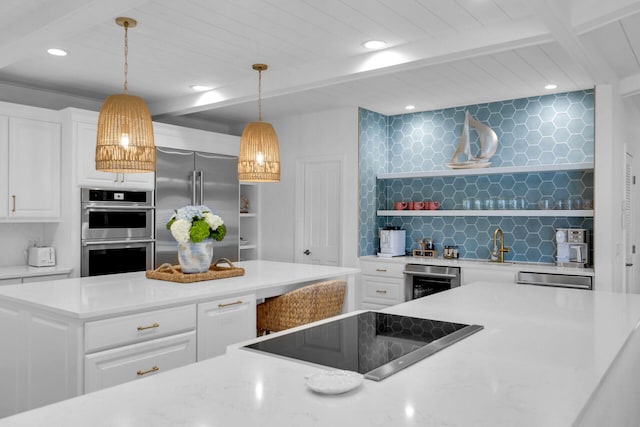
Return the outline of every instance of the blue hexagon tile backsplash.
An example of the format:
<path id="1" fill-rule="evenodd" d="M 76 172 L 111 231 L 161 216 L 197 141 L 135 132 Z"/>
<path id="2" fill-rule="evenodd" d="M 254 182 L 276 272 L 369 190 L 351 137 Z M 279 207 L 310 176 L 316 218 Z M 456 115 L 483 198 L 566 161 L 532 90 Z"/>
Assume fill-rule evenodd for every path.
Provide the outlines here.
<path id="1" fill-rule="evenodd" d="M 406 250 L 417 249 L 416 240 L 427 237 L 433 239 L 440 254 L 444 245 L 458 245 L 461 258 L 485 259 L 489 257 L 493 231 L 497 226 L 505 231 L 505 244 L 513 249 L 505 256 L 507 260 L 533 262 L 555 262 L 554 229 L 560 227 L 593 228 L 593 218 L 583 217 L 494 216 L 376 217 L 376 210 L 392 209 L 394 201 L 435 200 L 441 201 L 443 210 L 462 209 L 465 200 L 484 204 L 488 198 L 496 209 L 499 199 L 508 200 L 517 198 L 521 209 L 534 209 L 540 199 L 563 203 L 568 200 L 593 201 L 593 172 L 585 171 L 500 174 L 494 175 L 376 180 L 377 174 L 386 173 L 448 170 L 444 163 L 450 162 L 459 140 L 466 110 L 478 121 L 491 127 L 497 134 L 499 143 L 497 152 L 491 159 L 492 166 L 531 166 L 557 164 L 589 163 L 594 161 L 594 91 L 587 90 L 416 113 L 388 116 L 360 109 L 360 197 L 359 256 L 375 254 L 378 250 L 377 228 L 388 225 L 399 226 L 407 231 Z M 479 149 L 474 143 L 472 131 L 472 153 Z"/>

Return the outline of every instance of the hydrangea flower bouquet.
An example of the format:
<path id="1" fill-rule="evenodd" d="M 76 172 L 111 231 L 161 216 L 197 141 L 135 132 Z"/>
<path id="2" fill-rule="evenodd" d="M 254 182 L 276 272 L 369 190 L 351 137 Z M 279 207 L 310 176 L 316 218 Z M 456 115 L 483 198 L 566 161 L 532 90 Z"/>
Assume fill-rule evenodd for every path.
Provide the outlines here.
<path id="1" fill-rule="evenodd" d="M 196 273 L 208 271 L 213 257 L 213 240 L 222 241 L 226 234 L 226 227 L 221 217 L 213 213 L 211 209 L 203 205 L 197 206 L 188 205 L 176 210 L 167 223 L 167 228 L 178 243 L 178 257 L 183 273 Z"/>

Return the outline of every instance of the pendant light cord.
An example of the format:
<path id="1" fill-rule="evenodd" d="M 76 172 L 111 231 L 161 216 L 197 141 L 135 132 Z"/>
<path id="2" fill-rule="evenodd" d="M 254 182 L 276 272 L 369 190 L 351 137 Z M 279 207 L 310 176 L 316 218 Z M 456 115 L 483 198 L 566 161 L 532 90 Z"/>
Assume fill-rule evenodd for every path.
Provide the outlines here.
<path id="1" fill-rule="evenodd" d="M 262 116 L 261 93 L 261 70 L 258 71 L 259 75 L 259 91 L 258 106 L 259 112 L 258 117 L 258 121 L 262 122 Z"/>
<path id="2" fill-rule="evenodd" d="M 125 20 L 124 23 L 125 34 L 124 43 L 124 59 L 125 57 L 124 66 L 124 94 L 127 95 L 128 93 L 128 32 L 129 22 Z"/>

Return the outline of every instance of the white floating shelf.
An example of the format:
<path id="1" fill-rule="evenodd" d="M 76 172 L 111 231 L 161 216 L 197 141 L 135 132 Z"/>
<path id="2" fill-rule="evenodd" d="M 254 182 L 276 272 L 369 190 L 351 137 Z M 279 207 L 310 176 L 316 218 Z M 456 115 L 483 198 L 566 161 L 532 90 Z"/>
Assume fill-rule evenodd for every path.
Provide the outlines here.
<path id="1" fill-rule="evenodd" d="M 258 247 L 255 245 L 242 245 L 238 247 L 240 248 L 238 249 L 243 250 L 255 249 Z"/>
<path id="2" fill-rule="evenodd" d="M 550 172 L 585 170 L 594 170 L 594 163 L 576 163 L 574 164 L 542 165 L 524 166 L 493 167 L 472 169 L 451 169 L 432 171 L 407 172 L 393 173 L 382 173 L 377 175 L 377 178 L 382 180 L 389 179 L 414 178 L 443 177 L 472 176 L 498 174 L 531 173 Z"/>
<path id="3" fill-rule="evenodd" d="M 525 217 L 529 216 L 542 217 L 593 217 L 593 210 L 378 210 L 376 215 L 380 217 L 387 216 L 403 216 L 407 217 L 424 216 L 432 217 L 449 216 L 514 216 Z"/>
<path id="4" fill-rule="evenodd" d="M 247 217 L 256 217 L 256 213 L 240 213 L 240 217 L 242 218 Z"/>

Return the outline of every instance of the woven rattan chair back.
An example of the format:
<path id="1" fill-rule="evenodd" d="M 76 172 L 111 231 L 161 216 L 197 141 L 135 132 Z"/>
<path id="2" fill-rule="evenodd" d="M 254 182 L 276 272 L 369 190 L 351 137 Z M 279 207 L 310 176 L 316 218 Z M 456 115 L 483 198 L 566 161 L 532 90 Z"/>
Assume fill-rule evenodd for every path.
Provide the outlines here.
<path id="1" fill-rule="evenodd" d="M 257 335 L 259 336 L 265 333 L 280 331 L 337 315 L 341 313 L 346 289 L 346 281 L 330 280 L 306 286 L 276 297 L 269 298 L 257 306 Z"/>

